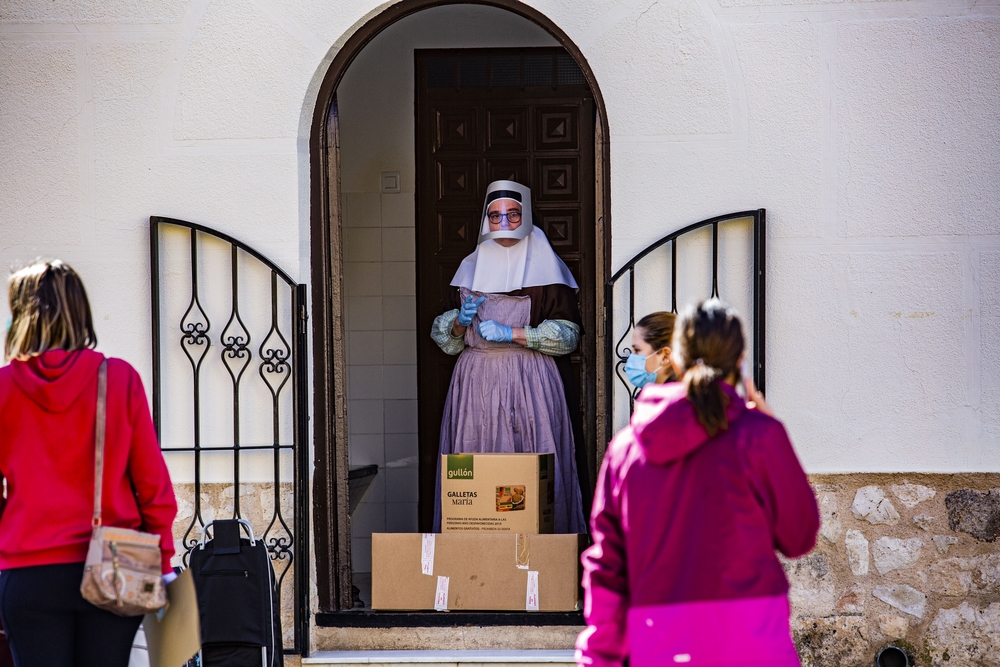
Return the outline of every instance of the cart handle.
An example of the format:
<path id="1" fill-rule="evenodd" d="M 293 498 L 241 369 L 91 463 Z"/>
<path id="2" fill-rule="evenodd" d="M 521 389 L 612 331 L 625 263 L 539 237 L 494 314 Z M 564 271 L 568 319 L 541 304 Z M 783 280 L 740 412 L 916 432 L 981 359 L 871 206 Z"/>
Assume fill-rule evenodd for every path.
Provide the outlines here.
<path id="1" fill-rule="evenodd" d="M 250 546 L 255 546 L 256 541 L 251 524 L 246 520 L 238 519 L 239 524 L 246 528 L 249 535 L 250 542 Z M 206 524 L 203 529 L 199 548 L 204 549 L 206 542 L 209 527 L 213 525 L 215 521 L 211 521 Z"/>

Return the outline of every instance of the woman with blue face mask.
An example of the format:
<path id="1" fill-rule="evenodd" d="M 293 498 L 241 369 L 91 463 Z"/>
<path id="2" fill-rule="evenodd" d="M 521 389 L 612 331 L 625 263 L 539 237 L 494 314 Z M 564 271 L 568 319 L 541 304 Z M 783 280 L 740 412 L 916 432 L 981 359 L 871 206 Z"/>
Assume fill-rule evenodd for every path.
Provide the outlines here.
<path id="1" fill-rule="evenodd" d="M 632 352 L 627 359 L 624 369 L 629 382 L 638 388 L 651 383 L 659 384 L 677 380 L 669 360 L 671 350 L 670 346 L 674 330 L 675 314 L 662 311 L 658 311 L 647 315 L 638 321 L 634 329 L 632 339 Z"/>

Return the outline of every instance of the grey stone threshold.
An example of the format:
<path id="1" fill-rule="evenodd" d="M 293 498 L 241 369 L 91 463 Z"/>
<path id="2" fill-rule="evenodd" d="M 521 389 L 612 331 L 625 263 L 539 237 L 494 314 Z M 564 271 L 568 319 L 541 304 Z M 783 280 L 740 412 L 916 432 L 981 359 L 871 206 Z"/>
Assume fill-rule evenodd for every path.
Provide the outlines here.
<path id="1" fill-rule="evenodd" d="M 350 665 L 393 664 L 453 665 L 476 664 L 574 664 L 574 651 L 570 650 L 387 650 L 383 651 L 324 651 L 314 653 L 301 661 L 301 665 Z"/>

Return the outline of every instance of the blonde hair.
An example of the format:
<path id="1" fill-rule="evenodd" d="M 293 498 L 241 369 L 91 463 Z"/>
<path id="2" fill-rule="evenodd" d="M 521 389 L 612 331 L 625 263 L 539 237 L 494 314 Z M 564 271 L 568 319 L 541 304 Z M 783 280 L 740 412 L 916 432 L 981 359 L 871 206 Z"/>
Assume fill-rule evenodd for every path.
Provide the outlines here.
<path id="1" fill-rule="evenodd" d="M 11 314 L 11 323 L 6 335 L 5 346 L 5 359 L 24 360 L 54 349 L 72 351 L 95 347 L 97 343 L 90 306 L 82 281 L 72 268 L 59 260 L 38 261 L 13 273 L 8 282 L 8 295 Z"/>

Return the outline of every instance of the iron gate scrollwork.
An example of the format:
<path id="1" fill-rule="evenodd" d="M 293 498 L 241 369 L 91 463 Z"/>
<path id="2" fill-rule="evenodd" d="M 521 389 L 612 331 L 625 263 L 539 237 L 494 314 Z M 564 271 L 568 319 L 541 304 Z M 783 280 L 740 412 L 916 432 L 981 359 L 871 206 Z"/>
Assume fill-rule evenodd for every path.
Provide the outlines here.
<path id="1" fill-rule="evenodd" d="M 711 297 L 726 298 L 719 291 L 719 271 L 720 227 L 730 222 L 749 221 L 752 226 L 752 259 L 748 286 L 751 292 L 750 312 L 743 312 L 745 324 L 748 315 L 752 321 L 751 346 L 750 351 L 755 385 L 763 392 L 765 388 L 765 299 L 766 223 L 765 208 L 723 215 L 686 226 L 661 238 L 636 255 L 617 271 L 607 283 L 605 295 L 609 326 L 606 342 L 606 350 L 610 374 L 617 378 L 628 395 L 630 413 L 639 390 L 632 387 L 622 372 L 631 350 L 626 344 L 629 334 L 634 330 L 636 321 L 636 271 L 639 264 L 659 249 L 669 244 L 670 258 L 670 312 L 678 313 L 678 241 L 702 231 L 711 231 L 711 260 L 710 293 L 690 293 L 691 300 Z M 615 339 L 615 289 L 618 281 L 627 276 L 628 282 L 628 322 L 621 336 Z M 608 432 L 612 433 L 614 389 L 608 397 L 612 404 L 608 412 Z"/>
<path id="2" fill-rule="evenodd" d="M 307 654 L 309 549 L 308 495 L 309 483 L 307 384 L 307 290 L 266 257 L 232 237 L 195 223 L 155 216 L 150 218 L 150 236 L 153 366 L 153 416 L 163 452 L 189 475 L 191 482 L 175 482 L 175 490 L 191 483 L 190 498 L 178 491 L 178 525 L 183 526 L 182 546 L 186 551 L 197 544 L 206 523 L 213 518 L 242 518 L 258 522 L 253 531 L 264 540 L 272 559 L 282 601 L 283 628 L 287 645 L 291 617 L 291 643 L 286 652 Z M 219 456 L 233 458 L 229 478 L 214 485 L 205 481 L 206 467 L 219 477 Z M 178 426 L 164 441 L 164 406 L 174 418 L 190 419 L 190 431 Z M 184 301 L 188 304 L 176 324 L 164 321 L 163 312 Z M 245 465 L 262 477 L 269 468 L 271 483 L 244 479 Z M 251 276 L 266 295 L 240 295 Z M 213 506 L 210 487 L 227 503 L 231 485 L 232 508 Z M 218 317 L 210 317 L 209 294 L 217 306 L 229 308 Z M 176 295 L 171 288 L 188 280 L 189 295 Z M 231 426 L 220 428 L 219 415 L 231 410 Z M 213 420 L 210 442 L 206 442 L 205 416 Z M 213 321 L 226 323 L 216 337 Z M 182 399 L 178 386 L 191 394 Z M 228 272 L 222 258 L 229 254 Z M 228 392 L 221 391 L 221 383 L 228 383 Z M 256 356 L 256 370 L 248 374 Z M 186 237 L 188 247 L 178 252 Z M 248 401 L 251 410 L 240 411 Z"/>

